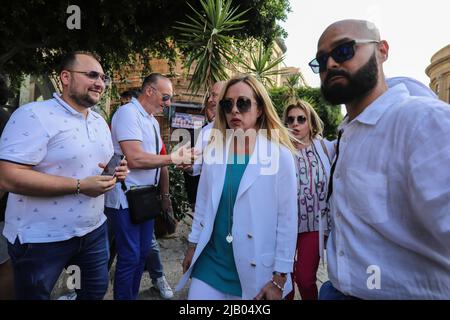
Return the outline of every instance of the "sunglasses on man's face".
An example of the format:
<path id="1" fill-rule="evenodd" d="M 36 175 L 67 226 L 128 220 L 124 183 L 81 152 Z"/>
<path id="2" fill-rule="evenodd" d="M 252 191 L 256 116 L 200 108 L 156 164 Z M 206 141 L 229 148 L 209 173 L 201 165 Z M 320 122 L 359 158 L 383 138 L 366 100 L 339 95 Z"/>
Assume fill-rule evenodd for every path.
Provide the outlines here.
<path id="1" fill-rule="evenodd" d="M 360 44 L 379 43 L 379 41 L 373 40 L 352 40 L 341 44 L 337 46 L 328 53 L 323 54 L 317 57 L 310 62 L 309 65 L 314 73 L 319 74 L 317 73 L 324 72 L 327 68 L 327 63 L 330 56 L 337 63 L 341 63 L 349 60 L 353 58 L 355 54 L 355 45 Z"/>
<path id="2" fill-rule="evenodd" d="M 288 116 L 287 119 L 287 124 L 290 125 L 294 124 L 295 120 L 297 120 L 297 123 L 302 124 L 304 124 L 307 120 L 306 116 L 300 115 L 296 117 L 292 116 Z"/>
<path id="3" fill-rule="evenodd" d="M 249 98 L 241 97 L 239 97 L 236 101 L 236 106 L 239 112 L 242 113 L 248 112 L 250 110 L 252 102 Z M 231 113 L 232 110 L 234 106 L 234 101 L 230 98 L 223 98 L 219 103 L 220 107 L 224 110 L 225 113 Z"/>
<path id="4" fill-rule="evenodd" d="M 161 94 L 162 100 L 164 102 L 166 102 L 172 99 L 172 96 L 168 94 L 164 94 L 162 93 L 156 88 L 152 86 L 151 87 L 151 88 Z"/>
<path id="5" fill-rule="evenodd" d="M 108 85 L 110 82 L 110 78 L 106 75 L 102 73 L 95 71 L 84 71 L 66 70 L 70 72 L 83 74 L 90 79 L 95 81 L 99 78 L 103 81 L 105 85 Z"/>

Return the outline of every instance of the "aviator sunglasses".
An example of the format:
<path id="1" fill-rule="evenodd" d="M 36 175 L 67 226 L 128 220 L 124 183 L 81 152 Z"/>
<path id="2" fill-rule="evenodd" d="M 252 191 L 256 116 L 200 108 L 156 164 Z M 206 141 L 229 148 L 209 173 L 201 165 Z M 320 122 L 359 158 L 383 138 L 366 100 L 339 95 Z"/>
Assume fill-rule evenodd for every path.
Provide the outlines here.
<path id="1" fill-rule="evenodd" d="M 238 110 L 240 113 L 244 113 L 249 111 L 251 107 L 251 100 L 248 98 L 243 97 L 239 97 L 236 101 L 236 106 Z M 225 99 L 220 100 L 219 104 L 222 109 L 223 109 L 225 113 L 231 113 L 232 109 L 233 109 L 234 103 L 232 99 L 228 98 L 223 98 Z"/>
<path id="2" fill-rule="evenodd" d="M 325 53 L 319 56 L 312 60 L 309 64 L 313 72 L 317 74 L 326 70 L 327 68 L 327 62 L 330 56 L 336 63 L 340 63 L 344 62 L 353 58 L 355 54 L 355 45 L 360 44 L 379 43 L 379 41 L 373 40 L 352 40 L 341 44 L 337 46 L 332 50 L 328 53 Z"/>
<path id="3" fill-rule="evenodd" d="M 300 115 L 296 117 L 292 116 L 288 116 L 287 119 L 287 124 L 292 125 L 297 119 L 297 123 L 302 124 L 304 124 L 306 121 L 307 120 L 305 116 L 301 115 Z"/>

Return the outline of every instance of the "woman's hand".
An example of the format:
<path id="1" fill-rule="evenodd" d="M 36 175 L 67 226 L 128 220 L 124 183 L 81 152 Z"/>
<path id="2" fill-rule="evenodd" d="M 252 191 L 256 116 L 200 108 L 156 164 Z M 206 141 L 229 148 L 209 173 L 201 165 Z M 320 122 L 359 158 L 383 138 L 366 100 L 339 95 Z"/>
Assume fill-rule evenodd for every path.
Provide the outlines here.
<path id="1" fill-rule="evenodd" d="M 254 299 L 257 300 L 281 300 L 282 298 L 283 291 L 284 285 L 286 281 L 286 277 L 282 277 L 280 276 L 274 275 L 271 281 L 268 282 L 261 290 L 256 296 Z"/>
<path id="2" fill-rule="evenodd" d="M 186 251 L 184 259 L 182 263 L 183 270 L 183 274 L 188 270 L 191 264 L 192 260 L 195 250 L 196 246 L 192 246 L 190 245 Z"/>

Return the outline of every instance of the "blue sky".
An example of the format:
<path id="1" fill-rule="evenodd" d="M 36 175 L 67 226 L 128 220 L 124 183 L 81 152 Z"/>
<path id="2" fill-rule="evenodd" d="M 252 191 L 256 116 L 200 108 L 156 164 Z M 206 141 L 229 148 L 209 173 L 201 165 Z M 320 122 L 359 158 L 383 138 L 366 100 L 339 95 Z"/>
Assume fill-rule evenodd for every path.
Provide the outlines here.
<path id="1" fill-rule="evenodd" d="M 411 1 L 401 0 L 326 0 L 322 1 L 304 0 L 290 0 L 292 12 L 288 14 L 288 20 L 281 24 L 289 34 L 285 42 L 288 49 L 285 62 L 288 66 L 294 66 L 300 68 L 308 83 L 312 86 L 320 86 L 318 75 L 313 74 L 307 63 L 315 56 L 317 41 L 324 29 L 333 22 L 344 19 L 351 18 L 370 20 L 376 24 L 380 30 L 381 38 L 388 41 L 390 48 L 389 60 L 384 64 L 384 69 L 387 76 L 410 76 L 428 85 L 429 79 L 425 73 L 425 68 L 429 65 L 432 54 L 450 43 L 450 1 L 444 0 Z"/>

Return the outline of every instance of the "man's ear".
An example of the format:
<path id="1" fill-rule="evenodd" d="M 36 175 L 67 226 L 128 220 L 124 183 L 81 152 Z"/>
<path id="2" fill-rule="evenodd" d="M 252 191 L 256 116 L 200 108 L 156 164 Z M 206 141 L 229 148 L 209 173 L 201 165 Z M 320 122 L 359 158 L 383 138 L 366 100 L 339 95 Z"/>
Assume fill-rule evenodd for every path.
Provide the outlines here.
<path id="1" fill-rule="evenodd" d="M 63 70 L 62 72 L 61 70 L 60 77 L 61 83 L 66 86 L 69 84 L 70 78 L 71 76 L 69 71 L 65 70 Z"/>
<path id="2" fill-rule="evenodd" d="M 385 62 L 388 58 L 389 52 L 389 45 L 387 41 L 385 40 L 381 40 L 378 46 L 379 50 L 379 51 L 381 62 Z"/>
<path id="3" fill-rule="evenodd" d="M 145 88 L 145 92 L 148 97 L 150 97 L 154 94 L 153 91 L 154 91 L 150 85 L 149 85 Z"/>

